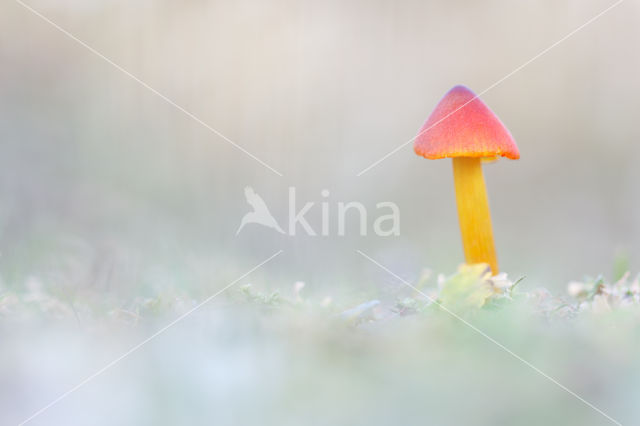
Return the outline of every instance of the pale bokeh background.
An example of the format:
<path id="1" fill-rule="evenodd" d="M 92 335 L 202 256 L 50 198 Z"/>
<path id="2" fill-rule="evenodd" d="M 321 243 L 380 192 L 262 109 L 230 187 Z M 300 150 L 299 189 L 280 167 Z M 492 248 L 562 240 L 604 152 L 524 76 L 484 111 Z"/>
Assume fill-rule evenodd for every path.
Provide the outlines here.
<path id="1" fill-rule="evenodd" d="M 279 177 L 17 3 L 10 0 L 0 3 L 0 383 L 0 423 L 16 424 L 278 250 L 284 253 L 237 284 L 290 296 L 293 282 L 305 281 L 304 295 L 320 306 L 326 295 L 333 298 L 327 312 L 278 310 L 232 303 L 235 287 L 38 418 L 33 424 L 356 424 L 423 423 L 425 418 L 440 424 L 607 424 L 607 420 L 468 328 L 439 316 L 410 316 L 357 329 L 333 321 L 341 310 L 374 298 L 387 310 L 408 289 L 354 252 L 361 249 L 407 279 L 415 280 L 424 268 L 450 275 L 462 260 L 450 161 L 429 161 L 415 156 L 410 144 L 359 178 L 359 172 L 415 135 L 444 92 L 459 83 L 481 92 L 612 4 L 614 0 L 526 1 L 287 1 L 220 1 L 28 0 L 28 4 L 279 171 Z M 640 156 L 640 2 L 627 0 L 481 97 L 515 135 L 523 158 L 485 166 L 501 267 L 514 278 L 527 275 L 520 288 L 546 287 L 562 295 L 569 280 L 602 273 L 614 280 L 614 270 L 640 270 L 640 194 L 637 169 Z M 638 368 L 632 314 L 547 324 L 519 305 L 509 311 L 484 311 L 478 326 L 623 423 L 637 424 Z M 400 237 L 360 237 L 352 220 L 347 237 L 289 237 L 253 225 L 234 235 L 248 207 L 242 190 L 249 184 L 263 197 L 282 226 L 286 224 L 288 187 L 296 186 L 298 202 L 315 201 L 308 221 L 319 231 L 321 190 L 328 189 L 334 228 L 337 201 L 360 201 L 369 208 L 371 228 L 377 201 L 394 201 L 401 209 Z"/>
<path id="2" fill-rule="evenodd" d="M 417 276 L 423 266 L 449 274 L 462 259 L 449 161 L 427 161 L 414 155 L 411 144 L 359 178 L 357 173 L 414 135 L 442 95 L 459 82 L 480 92 L 611 4 L 605 1 L 519 2 L 416 2 L 217 1 L 213 2 L 31 1 L 33 7 L 284 174 L 278 177 L 13 1 L 0 5 L 0 272 L 7 287 L 19 286 L 30 274 L 55 278 L 45 281 L 61 285 L 67 282 L 136 293 L 140 284 L 155 285 L 153 271 L 180 271 L 179 285 L 207 290 L 211 276 L 236 275 L 282 248 L 285 254 L 269 268 L 270 286 L 304 279 L 310 288 L 333 293 L 356 287 L 366 290 L 375 271 L 353 252 L 363 249 L 409 279 Z M 637 185 L 640 96 L 640 4 L 627 1 L 482 96 L 513 132 L 523 156 L 519 162 L 501 161 L 486 168 L 501 268 L 514 276 L 527 275 L 527 284 L 561 288 L 570 279 L 610 272 L 616 256 L 629 256 L 631 269 L 638 270 L 640 235 L 640 192 Z M 287 237 L 254 226 L 235 236 L 241 216 L 248 211 L 242 191 L 247 184 L 260 193 L 282 224 L 287 218 L 287 186 L 297 186 L 299 200 L 321 202 L 320 190 L 330 189 L 329 201 L 362 201 L 374 214 L 377 201 L 395 201 L 402 211 L 400 238 L 358 237 L 355 224 L 349 237 Z M 319 229 L 319 205 L 309 219 Z"/>

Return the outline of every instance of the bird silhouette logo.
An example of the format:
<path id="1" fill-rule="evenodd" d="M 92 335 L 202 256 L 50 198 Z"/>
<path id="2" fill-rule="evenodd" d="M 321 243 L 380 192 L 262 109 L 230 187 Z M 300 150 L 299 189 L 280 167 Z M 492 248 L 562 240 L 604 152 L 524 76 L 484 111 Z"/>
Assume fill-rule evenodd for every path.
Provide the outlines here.
<path id="1" fill-rule="evenodd" d="M 254 191 L 252 187 L 247 186 L 244 190 L 246 201 L 254 210 L 244 215 L 241 221 L 241 223 L 236 233 L 237 236 L 246 224 L 258 224 L 274 229 L 283 235 L 285 233 L 278 224 L 273 216 L 270 212 L 264 200 Z"/>

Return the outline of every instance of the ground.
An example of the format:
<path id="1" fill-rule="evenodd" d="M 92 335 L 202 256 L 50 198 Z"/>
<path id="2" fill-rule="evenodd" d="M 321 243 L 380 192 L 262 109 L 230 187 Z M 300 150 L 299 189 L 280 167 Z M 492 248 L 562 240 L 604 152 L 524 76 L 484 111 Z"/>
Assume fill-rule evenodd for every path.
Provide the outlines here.
<path id="1" fill-rule="evenodd" d="M 637 361 L 640 350 L 640 284 L 627 274 L 613 284 L 600 279 L 569 283 L 566 295 L 554 296 L 542 289 L 532 290 L 503 276 L 490 278 L 481 267 L 463 267 L 453 275 L 411 284 L 394 302 L 307 299 L 302 281 L 282 288 L 280 292 L 263 293 L 242 282 L 212 300 L 194 300 L 184 293 L 126 301 L 86 294 L 71 301 L 49 293 L 34 277 L 23 292 L 5 291 L 0 297 L 0 323 L 3 345 L 0 366 L 3 380 L 0 416 L 3 424 L 18 424 L 69 390 L 75 390 L 32 419 L 29 424 L 378 424 L 498 424 L 521 425 L 552 424 L 636 424 L 638 417 L 637 401 L 640 396 L 640 370 Z"/>

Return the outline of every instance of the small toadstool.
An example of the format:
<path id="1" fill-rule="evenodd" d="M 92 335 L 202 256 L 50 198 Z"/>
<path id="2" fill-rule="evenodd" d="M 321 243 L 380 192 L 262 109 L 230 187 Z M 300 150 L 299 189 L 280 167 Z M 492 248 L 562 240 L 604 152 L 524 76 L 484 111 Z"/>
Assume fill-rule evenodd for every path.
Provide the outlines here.
<path id="1" fill-rule="evenodd" d="M 415 140 L 414 149 L 417 154 L 429 159 L 452 158 L 455 188 L 460 227 L 466 262 L 469 264 L 488 263 L 494 275 L 499 272 L 493 238 L 490 214 L 482 168 L 482 160 L 495 159 L 501 156 L 513 159 L 519 159 L 519 151 L 510 133 L 493 112 L 470 90 L 463 86 L 455 86 L 441 100 L 423 126 Z"/>

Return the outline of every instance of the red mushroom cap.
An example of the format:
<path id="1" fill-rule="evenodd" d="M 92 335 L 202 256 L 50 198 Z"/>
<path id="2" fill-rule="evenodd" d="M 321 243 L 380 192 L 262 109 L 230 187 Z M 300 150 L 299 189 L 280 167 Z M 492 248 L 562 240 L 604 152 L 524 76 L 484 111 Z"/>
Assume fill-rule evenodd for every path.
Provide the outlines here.
<path id="1" fill-rule="evenodd" d="M 417 154 L 429 159 L 438 159 L 450 157 L 496 157 L 501 156 L 517 160 L 520 156 L 516 143 L 510 133 L 493 112 L 469 89 L 460 85 L 451 89 L 441 100 L 423 126 L 415 140 L 414 150 Z"/>

